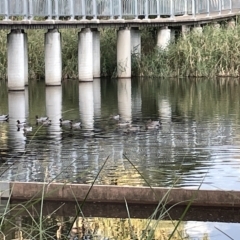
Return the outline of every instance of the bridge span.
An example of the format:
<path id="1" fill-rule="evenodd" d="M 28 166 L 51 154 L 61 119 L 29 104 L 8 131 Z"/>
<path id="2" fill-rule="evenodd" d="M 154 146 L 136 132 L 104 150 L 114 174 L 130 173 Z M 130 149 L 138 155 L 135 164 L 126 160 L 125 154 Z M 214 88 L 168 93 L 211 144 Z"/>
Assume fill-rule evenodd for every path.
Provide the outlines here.
<path id="1" fill-rule="evenodd" d="M 8 72 L 8 86 L 9 90 L 24 90 L 24 86 L 28 84 L 28 70 L 27 33 L 23 31 L 26 29 L 46 29 L 45 38 L 45 77 L 46 85 L 60 85 L 62 77 L 61 34 L 58 29 L 65 28 L 79 28 L 78 41 L 78 73 L 79 81 L 91 81 L 95 78 L 100 78 L 100 35 L 99 28 L 112 27 L 118 28 L 117 39 L 117 73 L 119 78 L 131 77 L 131 54 L 133 51 L 141 56 L 141 38 L 140 27 L 158 27 L 157 42 L 157 46 L 165 49 L 171 40 L 174 33 L 174 28 L 180 28 L 184 35 L 190 28 L 201 33 L 204 24 L 230 21 L 230 25 L 234 24 L 233 19 L 240 14 L 240 0 L 0 0 L 0 29 L 9 29 L 7 44 Z"/>

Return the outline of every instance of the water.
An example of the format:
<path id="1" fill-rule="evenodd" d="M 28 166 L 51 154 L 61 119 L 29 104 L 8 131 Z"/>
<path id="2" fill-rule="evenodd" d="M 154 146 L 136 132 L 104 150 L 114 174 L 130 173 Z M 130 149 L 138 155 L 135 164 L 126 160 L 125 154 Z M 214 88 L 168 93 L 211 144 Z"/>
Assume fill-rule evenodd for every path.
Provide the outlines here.
<path id="1" fill-rule="evenodd" d="M 240 89 L 239 82 L 234 79 L 209 80 L 205 79 L 196 80 L 158 79 L 132 79 L 115 80 L 103 79 L 96 80 L 92 83 L 79 83 L 75 80 L 64 81 L 61 87 L 46 87 L 43 81 L 31 81 L 30 85 L 22 92 L 8 92 L 6 82 L 0 82 L 0 114 L 9 113 L 10 117 L 9 122 L 0 122 L 0 166 L 1 180 L 38 181 L 48 180 L 87 183 L 93 182 L 105 160 L 108 159 L 95 184 L 134 185 L 146 185 L 145 179 L 153 186 L 169 186 L 197 188 L 200 184 L 202 189 L 215 189 L 240 190 L 239 177 L 240 167 L 239 163 L 240 155 L 240 106 L 239 95 Z M 132 122 L 132 125 L 141 127 L 139 131 L 128 131 L 126 127 L 118 126 L 118 122 L 110 117 L 116 114 L 120 114 L 123 120 Z M 61 127 L 59 123 L 60 118 L 83 122 L 81 129 L 71 129 L 67 126 Z M 52 122 L 52 126 L 36 126 L 35 115 L 42 116 L 48 115 Z M 33 127 L 33 131 L 26 134 L 21 130 L 17 131 L 16 123 L 18 119 L 26 122 Z M 145 129 L 146 122 L 150 119 L 155 120 L 160 119 L 162 124 L 160 129 Z M 138 171 L 131 164 L 132 162 Z"/>

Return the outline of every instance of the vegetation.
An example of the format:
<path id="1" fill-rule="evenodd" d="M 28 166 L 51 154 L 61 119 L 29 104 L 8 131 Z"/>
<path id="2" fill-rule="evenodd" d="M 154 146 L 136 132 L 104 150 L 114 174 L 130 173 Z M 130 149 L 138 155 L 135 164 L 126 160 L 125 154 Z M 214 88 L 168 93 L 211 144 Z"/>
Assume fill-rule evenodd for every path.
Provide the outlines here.
<path id="1" fill-rule="evenodd" d="M 203 34 L 192 31 L 182 37 L 180 33 L 175 40 L 171 42 L 166 50 L 161 49 L 154 47 L 156 45 L 155 41 L 157 32 L 156 28 L 142 29 L 142 50 L 141 59 L 133 54 L 132 57 L 132 76 L 138 76 L 161 77 L 172 77 L 176 76 L 180 77 L 193 76 L 201 77 L 206 76 L 214 77 L 217 76 L 232 76 L 236 77 L 240 75 L 240 61 L 239 57 L 240 51 L 240 43 L 238 40 L 240 37 L 240 23 L 233 27 L 228 27 L 223 23 L 219 29 L 211 25 L 203 27 Z M 30 77 L 35 79 L 44 78 L 44 34 L 45 30 L 27 30 L 28 35 L 29 67 L 29 73 Z M 78 29 L 61 29 L 62 36 L 63 78 L 76 78 L 78 74 L 77 63 L 77 55 Z M 116 46 L 117 38 L 116 29 L 109 28 L 107 29 L 101 29 L 101 74 L 105 77 L 116 77 L 116 69 L 117 65 L 116 58 Z M 6 36 L 8 32 L 4 30 L 0 32 L 0 73 L 2 78 L 6 78 L 6 68 L 7 64 L 6 53 Z"/>

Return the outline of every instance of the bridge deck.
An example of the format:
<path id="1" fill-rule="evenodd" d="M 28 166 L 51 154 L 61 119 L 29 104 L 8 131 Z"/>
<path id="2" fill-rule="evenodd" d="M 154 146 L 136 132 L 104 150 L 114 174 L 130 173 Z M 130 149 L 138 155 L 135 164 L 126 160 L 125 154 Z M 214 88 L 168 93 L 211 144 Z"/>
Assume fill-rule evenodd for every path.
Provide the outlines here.
<path id="1" fill-rule="evenodd" d="M 17 20 L 0 21 L 0 29 L 40 29 L 63 28 L 83 28 L 87 27 L 91 28 L 106 27 L 130 27 L 157 26 L 159 27 L 168 26 L 172 27 L 177 26 L 186 25 L 205 24 L 216 21 L 217 22 L 221 21 L 225 21 L 240 15 L 240 9 L 234 9 L 230 14 L 229 11 L 223 11 L 220 16 L 219 13 L 211 13 L 210 17 L 205 14 L 200 14 L 193 17 L 192 15 L 182 16 L 177 16 L 173 18 L 166 18 L 144 19 L 129 19 L 131 20 L 123 19 L 110 19 L 106 20 L 102 19 L 82 20 L 45 20 L 41 21 L 31 20 Z"/>

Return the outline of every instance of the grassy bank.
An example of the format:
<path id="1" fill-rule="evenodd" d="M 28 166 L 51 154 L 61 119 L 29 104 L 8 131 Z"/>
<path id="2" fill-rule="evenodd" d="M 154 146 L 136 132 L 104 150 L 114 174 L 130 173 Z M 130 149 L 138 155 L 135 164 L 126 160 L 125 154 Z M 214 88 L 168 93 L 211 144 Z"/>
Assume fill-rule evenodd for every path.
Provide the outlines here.
<path id="1" fill-rule="evenodd" d="M 166 51 L 155 48 L 157 28 L 142 29 L 142 52 L 141 59 L 133 55 L 132 58 L 132 75 L 139 76 L 164 77 L 172 77 L 177 76 L 181 77 L 190 76 L 240 76 L 240 61 L 239 57 L 240 49 L 240 26 L 239 24 L 234 28 L 228 28 L 223 24 L 219 29 L 212 26 L 205 26 L 201 35 L 193 31 L 187 34 L 186 37 L 179 36 L 175 41 L 170 44 Z M 44 78 L 44 30 L 28 30 L 29 72 L 30 77 L 35 79 Z M 78 38 L 77 36 L 79 29 L 61 29 L 62 37 L 63 78 L 76 78 L 78 74 L 77 63 L 77 46 Z M 116 46 L 117 38 L 116 29 L 101 29 L 101 72 L 102 76 L 115 77 L 117 64 L 116 59 Z M 7 54 L 6 49 L 7 35 L 8 31 L 0 31 L 0 73 L 2 78 L 6 78 Z"/>

